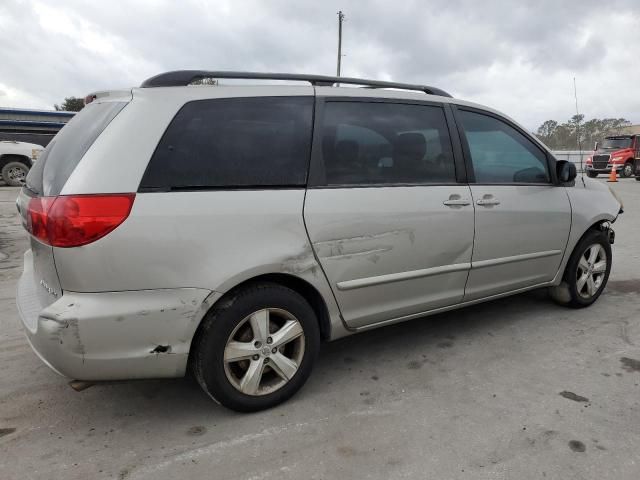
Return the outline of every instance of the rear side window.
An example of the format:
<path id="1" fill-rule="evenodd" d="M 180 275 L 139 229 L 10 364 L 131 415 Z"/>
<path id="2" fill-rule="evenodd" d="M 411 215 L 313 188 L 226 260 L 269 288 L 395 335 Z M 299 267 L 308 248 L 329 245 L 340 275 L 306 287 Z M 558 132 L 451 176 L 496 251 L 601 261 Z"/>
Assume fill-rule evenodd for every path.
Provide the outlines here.
<path id="1" fill-rule="evenodd" d="M 106 102 L 102 103 L 92 103 L 86 106 L 69 121 L 48 145 L 30 171 L 26 179 L 27 188 L 35 193 L 47 196 L 59 195 L 64 185 L 84 155 L 98 137 L 126 104 L 126 102 Z"/>
<path id="2" fill-rule="evenodd" d="M 518 131 L 504 122 L 493 117 L 460 109 L 460 115 L 469 147 L 476 183 L 503 183 L 507 184 L 522 183 L 550 183 L 550 178 L 546 156 L 542 150 Z"/>
<path id="3" fill-rule="evenodd" d="M 322 155 L 327 185 L 368 185 L 452 183 L 456 181 L 452 147 L 443 109 L 437 106 L 387 103 L 383 102 L 339 102 L 326 103 L 322 131 Z"/>
<path id="4" fill-rule="evenodd" d="M 140 190 L 160 190 L 204 188 L 296 187 L 306 185 L 311 140 L 313 105 L 313 97 L 260 97 L 252 98 L 211 99 L 188 102 L 177 114 L 162 137 L 142 179 Z"/>

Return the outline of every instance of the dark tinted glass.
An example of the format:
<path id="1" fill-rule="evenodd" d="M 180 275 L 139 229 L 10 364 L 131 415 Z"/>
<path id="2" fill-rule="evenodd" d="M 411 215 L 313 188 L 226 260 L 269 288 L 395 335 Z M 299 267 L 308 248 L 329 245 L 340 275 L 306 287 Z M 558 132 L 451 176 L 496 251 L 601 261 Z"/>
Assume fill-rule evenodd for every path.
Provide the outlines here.
<path id="1" fill-rule="evenodd" d="M 493 117 L 468 111 L 460 110 L 460 116 L 469 145 L 475 176 L 476 183 L 549 183 L 550 179 L 546 157 L 542 150 L 518 131 L 504 122 Z"/>
<path id="2" fill-rule="evenodd" d="M 59 195 L 65 183 L 84 155 L 100 134 L 126 104 L 126 102 L 105 102 L 103 103 L 92 103 L 86 106 L 67 123 L 48 145 L 30 171 L 26 179 L 26 186 L 35 193 L 51 196 Z"/>
<path id="3" fill-rule="evenodd" d="M 451 183 L 456 181 L 452 148 L 443 109 L 435 106 L 382 103 L 352 102 L 327 102 L 322 127 L 322 151 L 327 185 L 395 184 Z"/>
<path id="4" fill-rule="evenodd" d="M 607 138 L 603 140 L 602 145 L 602 149 L 617 149 L 630 148 L 632 144 L 632 139 L 627 137 L 628 138 Z"/>
<path id="5" fill-rule="evenodd" d="M 262 97 L 254 98 L 212 99 L 189 102 L 178 112 L 160 141 L 143 177 L 140 189 L 172 189 L 240 187 L 305 186 L 310 149 L 313 102 L 313 97 Z"/>

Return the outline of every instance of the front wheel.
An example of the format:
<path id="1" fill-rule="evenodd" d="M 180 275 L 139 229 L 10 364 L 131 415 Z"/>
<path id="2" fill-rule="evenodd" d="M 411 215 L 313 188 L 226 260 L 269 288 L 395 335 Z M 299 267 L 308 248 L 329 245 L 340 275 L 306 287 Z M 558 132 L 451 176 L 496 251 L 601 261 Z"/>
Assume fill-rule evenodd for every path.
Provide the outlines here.
<path id="1" fill-rule="evenodd" d="M 625 163 L 624 167 L 622 168 L 621 175 L 622 177 L 627 178 L 633 176 L 634 171 L 633 167 L 633 163 L 629 161 L 630 162 Z"/>
<path id="2" fill-rule="evenodd" d="M 194 345 L 195 350 L 192 361 L 192 368 L 196 378 L 206 393 L 223 405 L 236 411 L 247 412 L 262 410 L 282 403 L 298 391 L 309 377 L 319 350 L 320 336 L 316 315 L 306 300 L 296 292 L 286 287 L 271 283 L 258 283 L 231 293 L 209 312 L 203 321 L 197 340 Z"/>
<path id="3" fill-rule="evenodd" d="M 29 171 L 29 167 L 23 163 L 18 161 L 11 161 L 2 167 L 1 173 L 2 177 L 6 183 L 10 186 L 21 186 L 25 184 L 26 177 Z"/>
<path id="4" fill-rule="evenodd" d="M 591 178 L 595 178 L 598 177 L 598 173 L 590 170 L 587 170 L 587 176 Z"/>
<path id="5" fill-rule="evenodd" d="M 550 292 L 553 299 L 560 304 L 574 308 L 581 308 L 586 307 L 594 303 L 605 288 L 610 272 L 612 261 L 611 247 L 608 237 L 604 232 L 597 230 L 592 230 L 583 237 L 575 248 L 566 267 L 561 286 L 551 287 Z"/>

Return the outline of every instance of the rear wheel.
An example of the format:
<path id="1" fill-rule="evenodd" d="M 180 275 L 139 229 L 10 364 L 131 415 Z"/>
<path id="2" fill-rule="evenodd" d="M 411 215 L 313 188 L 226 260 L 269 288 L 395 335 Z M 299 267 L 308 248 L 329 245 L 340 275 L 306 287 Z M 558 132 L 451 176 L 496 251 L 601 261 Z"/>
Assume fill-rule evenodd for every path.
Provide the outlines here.
<path id="1" fill-rule="evenodd" d="M 214 400 L 231 409 L 244 412 L 256 411 L 272 407 L 287 400 L 301 388 L 309 376 L 319 350 L 320 336 L 316 315 L 305 299 L 296 292 L 281 285 L 270 283 L 260 283 L 242 289 L 226 298 L 205 317 L 196 343 L 192 366 L 196 378 L 202 387 Z"/>
<path id="2" fill-rule="evenodd" d="M 563 305 L 575 308 L 580 308 L 588 306 L 595 302 L 605 288 L 610 272 L 612 260 L 611 247 L 607 236 L 604 232 L 597 230 L 592 230 L 581 239 L 571 256 L 565 270 L 562 285 L 550 288 L 550 293 L 553 299 Z"/>
<path id="3" fill-rule="evenodd" d="M 598 173 L 593 171 L 587 170 L 587 176 L 591 178 L 596 178 L 598 175 Z"/>
<path id="4" fill-rule="evenodd" d="M 627 161 L 621 171 L 621 176 L 625 178 L 629 178 L 629 177 L 633 176 L 633 164 L 631 161 Z"/>
<path id="5" fill-rule="evenodd" d="M 23 163 L 18 161 L 10 161 L 3 166 L 1 171 L 2 177 L 6 183 L 10 186 L 20 186 L 24 185 L 26 177 L 29 171 L 29 167 Z"/>

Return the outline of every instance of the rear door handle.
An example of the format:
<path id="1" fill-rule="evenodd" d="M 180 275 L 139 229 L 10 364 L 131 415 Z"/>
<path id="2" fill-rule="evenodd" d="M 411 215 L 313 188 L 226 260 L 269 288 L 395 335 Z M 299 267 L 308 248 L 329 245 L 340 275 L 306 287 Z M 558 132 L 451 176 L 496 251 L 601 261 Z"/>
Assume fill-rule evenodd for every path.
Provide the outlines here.
<path id="1" fill-rule="evenodd" d="M 449 206 L 465 206 L 470 205 L 471 201 L 464 199 L 450 199 L 452 200 L 447 200 L 443 202 L 444 205 Z"/>
<path id="2" fill-rule="evenodd" d="M 444 206 L 454 207 L 458 207 L 467 206 L 471 204 L 470 200 L 462 198 L 463 197 L 459 194 L 451 194 L 448 199 L 449 200 L 443 201 Z"/>
<path id="3" fill-rule="evenodd" d="M 476 205 L 486 206 L 490 206 L 499 205 L 500 203 L 500 201 L 493 199 L 481 199 L 476 202 L 478 204 Z"/>

